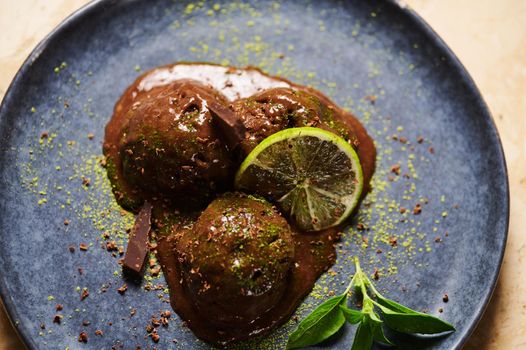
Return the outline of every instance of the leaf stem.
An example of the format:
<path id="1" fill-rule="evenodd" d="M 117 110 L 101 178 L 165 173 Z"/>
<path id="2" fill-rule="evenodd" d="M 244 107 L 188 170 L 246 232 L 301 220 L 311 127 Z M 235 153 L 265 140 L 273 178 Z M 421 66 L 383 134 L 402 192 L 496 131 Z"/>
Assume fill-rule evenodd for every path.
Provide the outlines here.
<path id="1" fill-rule="evenodd" d="M 360 275 L 362 274 L 362 270 L 360 268 L 359 260 L 356 256 L 354 259 L 354 260 L 356 268 L 355 274 L 353 276 L 345 291 L 345 294 L 348 294 L 352 288 L 355 284 L 355 283 L 358 278 L 362 280 L 363 282 L 363 280 Z"/>
<path id="2" fill-rule="evenodd" d="M 356 274 L 361 274 L 361 278 L 363 282 L 363 284 L 370 288 L 373 292 L 375 296 L 383 298 L 383 297 L 377 290 L 374 285 L 371 281 L 367 276 L 361 269 L 360 264 L 358 258 L 355 258 Z"/>

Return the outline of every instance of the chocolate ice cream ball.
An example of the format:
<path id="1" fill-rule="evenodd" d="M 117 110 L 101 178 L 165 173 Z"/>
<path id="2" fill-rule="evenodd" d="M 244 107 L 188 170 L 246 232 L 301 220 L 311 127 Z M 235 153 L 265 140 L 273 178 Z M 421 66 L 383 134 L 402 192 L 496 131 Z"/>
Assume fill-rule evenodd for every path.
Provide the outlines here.
<path id="1" fill-rule="evenodd" d="M 125 207 L 133 207 L 142 200 L 152 198 L 162 198 L 179 205 L 194 207 L 204 206 L 218 191 L 228 186 L 231 181 L 233 168 L 228 152 L 212 123 L 212 118 L 209 108 L 211 102 L 226 104 L 226 99 L 218 92 L 196 81 L 188 80 L 178 80 L 168 85 L 155 87 L 147 92 L 142 91 L 131 101 L 120 102 L 116 108 L 116 112 L 107 127 L 104 152 L 107 157 L 109 174 L 118 202 Z"/>
<path id="2" fill-rule="evenodd" d="M 199 217 L 192 230 L 188 230 L 178 243 L 177 247 L 183 273 L 184 283 L 197 308 L 206 314 L 209 321 L 215 324 L 230 326 L 251 321 L 272 309 L 280 299 L 287 285 L 287 277 L 292 265 L 294 253 L 294 246 L 291 229 L 285 220 L 272 205 L 263 199 L 239 193 L 227 193 L 213 201 Z"/>
<path id="3" fill-rule="evenodd" d="M 339 122 L 336 115 L 339 111 L 333 106 L 321 100 L 319 96 L 306 90 L 299 90 L 291 88 L 271 88 L 255 94 L 247 98 L 235 101 L 232 105 L 234 112 L 241 118 L 246 130 L 246 139 L 240 144 L 243 151 L 248 154 L 251 150 L 265 138 L 281 130 L 292 127 L 314 126 L 330 130 L 348 138 L 353 137 L 353 131 L 344 124 Z"/>

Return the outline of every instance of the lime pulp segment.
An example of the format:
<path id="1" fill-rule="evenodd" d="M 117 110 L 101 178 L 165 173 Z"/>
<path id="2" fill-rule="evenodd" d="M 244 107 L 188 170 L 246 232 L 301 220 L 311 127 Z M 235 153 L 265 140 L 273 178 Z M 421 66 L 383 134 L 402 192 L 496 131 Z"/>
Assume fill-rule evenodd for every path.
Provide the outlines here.
<path id="1" fill-rule="evenodd" d="M 317 231 L 337 225 L 347 218 L 359 201 L 363 186 L 363 175 L 358 156 L 353 148 L 342 138 L 326 130 L 310 127 L 285 129 L 264 139 L 246 158 L 241 165 L 236 175 L 235 184 L 238 189 L 256 193 L 276 203 L 281 209 L 298 228 L 305 231 Z"/>

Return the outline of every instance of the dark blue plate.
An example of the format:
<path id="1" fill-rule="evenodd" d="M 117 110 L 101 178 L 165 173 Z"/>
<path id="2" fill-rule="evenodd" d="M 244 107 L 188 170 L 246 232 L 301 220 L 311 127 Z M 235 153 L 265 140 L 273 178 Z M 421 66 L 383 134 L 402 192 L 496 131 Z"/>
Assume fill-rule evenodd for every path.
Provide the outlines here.
<path id="1" fill-rule="evenodd" d="M 209 61 L 240 66 L 251 64 L 298 82 L 315 86 L 362 119 L 379 148 L 378 168 L 372 190 L 338 246 L 338 262 L 329 274 L 324 275 L 298 312 L 300 318 L 333 291 L 341 293 L 354 269 L 349 259 L 357 254 L 368 272 L 379 271 L 378 285 L 389 297 L 444 318 L 457 326 L 457 333 L 432 339 L 388 333 L 402 349 L 458 349 L 475 327 L 495 286 L 506 242 L 509 208 L 506 166 L 499 138 L 487 108 L 471 78 L 447 46 L 415 13 L 394 1 L 336 1 L 288 2 L 252 1 L 233 2 L 141 1 L 99 1 L 90 4 L 67 19 L 34 50 L 13 80 L 0 108 L 0 233 L 0 291 L 4 304 L 29 349 L 104 348 L 121 343 L 126 349 L 155 346 L 144 330 L 151 316 L 168 307 L 165 289 L 146 291 L 165 281 L 153 277 L 150 287 L 129 285 L 125 296 L 116 292 L 123 283 L 117 258 L 102 248 L 105 230 L 118 245 L 126 246 L 125 230 L 133 218 L 120 214 L 111 194 L 100 159 L 104 125 L 111 115 L 114 102 L 141 71 L 176 61 Z M 161 327 L 158 348 L 205 348 L 174 314 L 168 327 Z M 291 322 L 248 348 L 280 348 L 295 323 Z M 349 349 L 355 328 L 348 326 L 322 348 Z M 88 334 L 87 345 L 76 340 L 82 330 Z M 61 325 L 51 322 L 56 313 L 63 315 Z M 394 164 L 401 164 L 400 176 L 390 171 Z M 413 215 L 415 204 L 420 203 L 423 212 Z M 87 288 L 90 295 L 81 302 L 82 289 Z M 87 251 L 78 250 L 80 242 L 90 245 Z M 58 302 L 65 308 L 58 313 L 54 308 Z M 103 336 L 94 335 L 97 328 L 104 332 Z M 400 214 L 400 206 L 409 209 Z M 450 301 L 442 301 L 447 292 Z"/>

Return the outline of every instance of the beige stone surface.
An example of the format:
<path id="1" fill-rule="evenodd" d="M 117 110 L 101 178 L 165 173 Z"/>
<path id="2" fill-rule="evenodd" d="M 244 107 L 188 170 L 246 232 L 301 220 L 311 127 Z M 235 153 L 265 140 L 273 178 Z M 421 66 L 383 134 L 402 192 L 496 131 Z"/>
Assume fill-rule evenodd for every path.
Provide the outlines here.
<path id="1" fill-rule="evenodd" d="M 481 322 L 465 348 L 469 350 L 482 349 L 526 349 L 526 226 L 526 0 L 406 0 L 407 4 L 418 12 L 452 48 L 474 78 L 493 114 L 502 139 L 507 160 L 511 190 L 511 219 L 508 243 L 501 275 L 495 293 Z M 80 0 L 0 0 L 0 98 L 2 97 L 16 71 L 35 45 L 64 18 L 87 1 Z M 0 349 L 18 349 L 22 347 L 10 325 L 4 312 L 0 309 Z"/>

